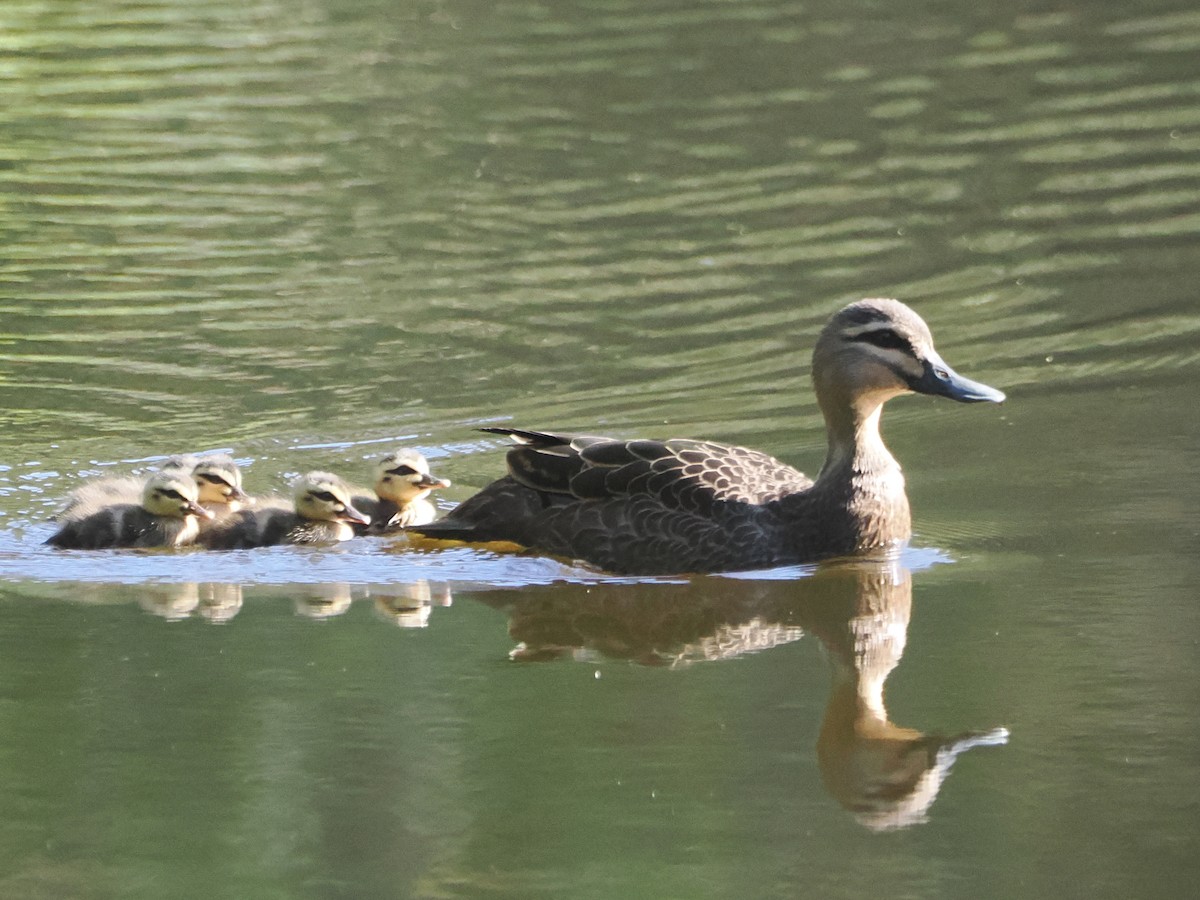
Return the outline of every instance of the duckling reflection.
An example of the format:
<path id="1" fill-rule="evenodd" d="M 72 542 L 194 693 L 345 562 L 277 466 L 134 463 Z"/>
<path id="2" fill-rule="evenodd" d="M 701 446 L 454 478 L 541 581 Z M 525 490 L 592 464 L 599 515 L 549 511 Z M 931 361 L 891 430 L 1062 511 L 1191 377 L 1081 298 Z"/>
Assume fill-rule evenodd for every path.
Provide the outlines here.
<path id="1" fill-rule="evenodd" d="M 195 583 L 169 584 L 142 585 L 138 590 L 137 597 L 138 604 L 144 611 L 171 621 L 180 621 L 189 617 L 200 603 L 199 585 Z"/>
<path id="2" fill-rule="evenodd" d="M 376 613 L 384 620 L 403 628 L 414 628 L 427 627 L 433 606 L 450 606 L 452 602 L 450 588 L 444 584 L 433 584 L 423 579 L 410 584 L 392 585 L 381 589 L 381 593 L 371 592 Z"/>
<path id="3" fill-rule="evenodd" d="M 139 586 L 137 594 L 138 605 L 145 611 L 170 621 L 178 621 L 196 616 L 212 624 L 222 624 L 232 619 L 243 606 L 243 587 L 237 584 L 184 582 L 172 584 L 151 584 Z"/>
<path id="4" fill-rule="evenodd" d="M 242 608 L 244 602 L 243 589 L 240 584 L 222 583 L 206 583 L 199 586 L 199 602 L 195 611 L 198 616 L 210 624 L 224 624 L 233 619 Z"/>
<path id="5" fill-rule="evenodd" d="M 352 587 L 346 583 L 307 584 L 303 591 L 294 597 L 294 606 L 296 614 L 310 619 L 326 619 L 341 615 L 349 609 L 354 599 Z"/>
<path id="6" fill-rule="evenodd" d="M 476 596 L 508 614 L 510 635 L 520 642 L 511 655 L 515 660 L 530 661 L 598 655 L 652 665 L 676 665 L 726 659 L 790 643 L 808 632 L 818 637 L 834 665 L 832 683 L 817 742 L 817 761 L 828 792 L 865 827 L 875 830 L 905 827 L 923 821 L 956 757 L 971 747 L 1006 743 L 1008 732 L 1003 728 L 944 737 L 892 724 L 884 704 L 884 683 L 903 655 L 911 610 L 912 574 L 897 562 L 858 561 L 827 564 L 810 577 L 792 581 L 698 580 L 686 585 L 644 583 L 620 586 L 555 586 L 554 590 Z"/>

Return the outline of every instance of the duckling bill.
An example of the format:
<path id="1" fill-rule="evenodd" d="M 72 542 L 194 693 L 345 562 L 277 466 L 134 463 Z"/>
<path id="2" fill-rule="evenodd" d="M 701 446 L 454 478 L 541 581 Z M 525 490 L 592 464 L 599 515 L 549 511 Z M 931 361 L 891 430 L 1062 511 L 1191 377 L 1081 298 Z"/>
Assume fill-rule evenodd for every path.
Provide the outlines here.
<path id="1" fill-rule="evenodd" d="M 828 447 L 825 462 L 815 480 L 763 452 L 702 439 L 630 440 L 503 427 L 482 430 L 511 437 L 518 444 L 507 453 L 507 473 L 441 520 L 409 529 L 431 538 L 471 542 L 507 542 L 548 554 L 580 560 L 616 573 L 643 574 L 745 570 L 816 561 L 828 557 L 880 550 L 906 541 L 911 536 L 911 516 L 902 470 L 881 439 L 878 422 L 886 401 L 907 392 L 941 396 L 965 403 L 1004 401 L 1003 392 L 959 375 L 936 353 L 928 326 L 912 309 L 893 299 L 869 299 L 850 304 L 835 314 L 819 335 L 813 354 L 812 375 L 817 399 L 825 421 Z"/>

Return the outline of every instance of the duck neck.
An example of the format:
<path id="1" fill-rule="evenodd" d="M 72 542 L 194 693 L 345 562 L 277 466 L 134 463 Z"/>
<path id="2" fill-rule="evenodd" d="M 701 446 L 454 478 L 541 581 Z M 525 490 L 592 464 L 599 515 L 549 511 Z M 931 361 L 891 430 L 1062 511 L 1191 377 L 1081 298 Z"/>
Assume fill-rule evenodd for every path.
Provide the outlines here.
<path id="1" fill-rule="evenodd" d="M 899 489 L 903 493 L 903 482 L 899 465 L 885 445 L 880 434 L 879 426 L 883 403 L 879 401 L 845 405 L 823 410 L 827 428 L 828 440 L 827 456 L 818 479 L 818 483 L 831 479 L 841 480 L 847 477 L 872 480 L 876 478 L 889 481 L 899 478 Z"/>
<path id="2" fill-rule="evenodd" d="M 878 428 L 884 399 L 859 398 L 856 402 L 836 405 L 823 404 L 828 436 L 828 450 L 825 462 L 811 491 L 822 517 L 839 536 L 835 552 L 852 552 L 883 547 L 907 539 L 912 528 L 904 480 L 900 467 L 883 442 Z"/>

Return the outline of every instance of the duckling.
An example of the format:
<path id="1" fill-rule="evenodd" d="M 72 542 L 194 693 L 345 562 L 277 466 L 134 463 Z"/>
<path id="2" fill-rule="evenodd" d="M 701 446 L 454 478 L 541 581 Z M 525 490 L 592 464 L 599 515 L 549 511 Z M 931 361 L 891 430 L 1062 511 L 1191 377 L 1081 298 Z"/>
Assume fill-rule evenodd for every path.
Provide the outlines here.
<path id="1" fill-rule="evenodd" d="M 507 456 L 508 472 L 439 521 L 409 529 L 430 538 L 471 542 L 500 542 L 585 562 L 616 573 L 649 574 L 743 570 L 793 564 L 896 546 L 910 538 L 911 518 L 903 474 L 879 434 L 880 415 L 885 401 L 912 391 L 966 402 L 1003 402 L 1004 393 L 956 374 L 935 351 L 928 326 L 912 309 L 893 299 L 869 299 L 850 304 L 834 314 L 817 339 L 811 368 L 818 403 L 825 419 L 828 447 L 825 462 L 815 481 L 763 452 L 702 440 L 627 440 L 500 427 L 482 429 L 517 441 Z"/>
<path id="2" fill-rule="evenodd" d="M 201 535 L 200 541 L 204 546 L 215 549 L 236 549 L 274 545 L 283 543 L 298 544 L 328 543 L 346 540 L 354 536 L 354 525 L 368 525 L 371 519 L 352 504 L 349 488 L 335 475 L 324 472 L 309 472 L 295 482 L 292 508 L 288 508 L 282 498 L 267 498 L 258 506 L 241 510 L 216 523 Z"/>
<path id="3" fill-rule="evenodd" d="M 218 516 L 236 511 L 253 500 L 242 490 L 242 478 L 240 470 L 233 458 L 226 454 L 211 454 L 200 456 L 189 454 L 178 454 L 167 458 L 160 467 L 159 472 L 177 474 L 192 478 L 197 482 L 200 504 Z M 55 518 L 60 521 L 75 517 L 77 510 L 105 505 L 138 503 L 146 483 L 146 478 L 135 476 L 117 476 L 98 479 L 86 483 L 70 493 L 64 506 Z"/>
<path id="4" fill-rule="evenodd" d="M 218 516 L 222 516 L 234 513 L 246 506 L 253 504 L 253 499 L 242 489 L 242 475 L 240 469 L 232 457 L 226 454 L 211 454 L 197 458 L 191 465 L 191 475 L 198 487 L 200 503 Z"/>
<path id="5" fill-rule="evenodd" d="M 174 547 L 192 543 L 199 533 L 198 519 L 209 519 L 214 515 L 199 504 L 197 486 L 191 478 L 173 469 L 153 474 L 144 484 L 140 504 L 121 503 L 93 505 L 85 499 L 75 506 L 58 531 L 45 542 L 49 545 L 65 549 L 96 549 L 120 547 Z"/>
<path id="6" fill-rule="evenodd" d="M 422 525 L 433 521 L 437 514 L 436 507 L 426 498 L 433 490 L 449 487 L 451 481 L 430 475 L 429 464 L 422 454 L 413 450 L 400 449 L 382 458 L 375 466 L 374 497 L 356 493 L 353 498 L 354 506 L 371 517 L 370 531 L 380 533 L 412 525 Z"/>

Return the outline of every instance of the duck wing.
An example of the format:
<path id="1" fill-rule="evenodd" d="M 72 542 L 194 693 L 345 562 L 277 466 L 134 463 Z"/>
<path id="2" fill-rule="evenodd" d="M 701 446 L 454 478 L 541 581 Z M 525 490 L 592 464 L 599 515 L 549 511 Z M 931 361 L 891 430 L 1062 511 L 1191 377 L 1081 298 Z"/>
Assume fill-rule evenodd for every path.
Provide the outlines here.
<path id="1" fill-rule="evenodd" d="M 687 439 L 651 440 L 627 440 L 494 427 L 481 430 L 512 437 L 518 444 L 506 456 L 510 474 L 517 482 L 538 492 L 569 495 L 579 500 L 601 500 L 623 496 L 648 495 L 668 507 L 705 514 L 717 502 L 760 504 L 809 488 L 813 482 L 801 472 L 760 451 L 708 441 Z"/>
<path id="2" fill-rule="evenodd" d="M 765 504 L 784 495 L 809 488 L 811 480 L 767 454 L 712 442 L 678 439 L 664 441 L 628 440 L 491 427 L 488 432 L 509 435 L 519 442 L 508 454 L 509 474 L 484 488 L 443 519 L 409 529 L 432 538 L 476 542 L 503 541 L 561 556 L 586 560 L 609 571 L 641 573 L 695 571 L 770 564 L 778 556 L 780 521 Z"/>

